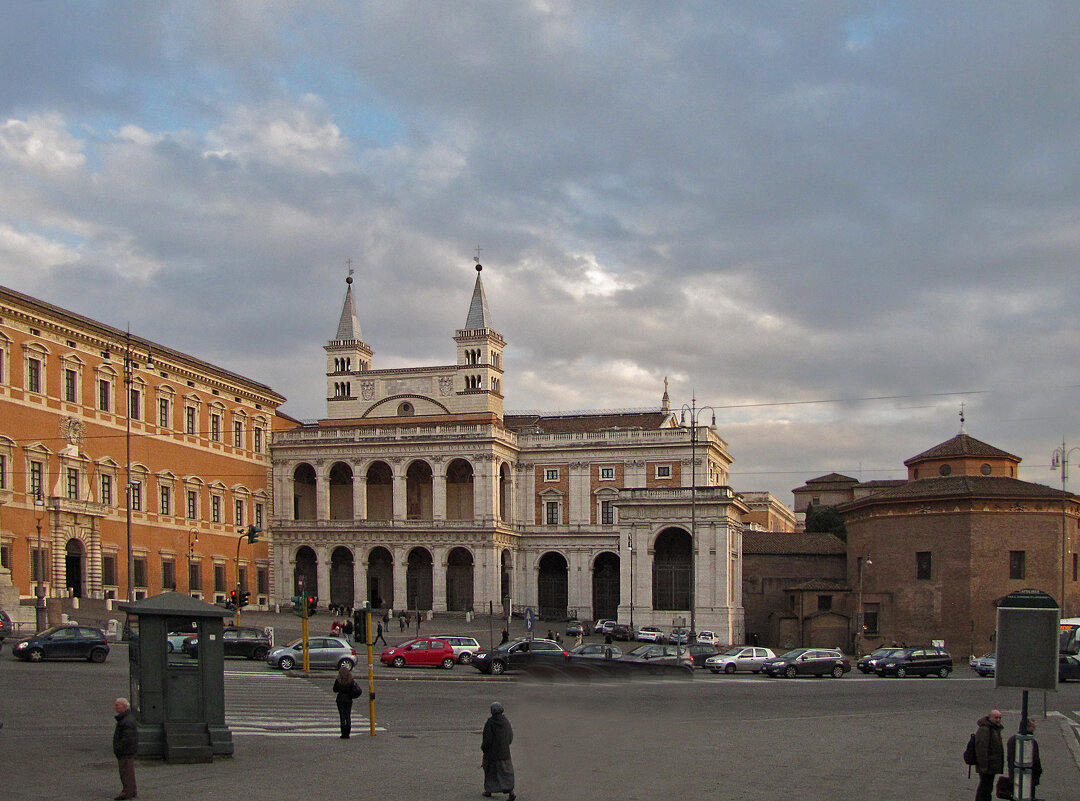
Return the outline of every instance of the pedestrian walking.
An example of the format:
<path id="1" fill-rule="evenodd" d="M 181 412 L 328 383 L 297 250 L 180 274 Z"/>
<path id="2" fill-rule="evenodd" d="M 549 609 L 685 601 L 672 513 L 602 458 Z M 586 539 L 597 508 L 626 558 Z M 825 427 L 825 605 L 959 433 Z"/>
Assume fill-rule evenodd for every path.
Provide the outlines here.
<path id="1" fill-rule="evenodd" d="M 502 631 L 501 639 L 499 644 L 502 645 L 509 641 L 509 632 L 505 627 Z"/>
<path id="2" fill-rule="evenodd" d="M 350 618 L 346 618 L 341 626 L 341 632 L 346 638 L 351 639 L 351 635 L 353 634 L 354 628 L 352 620 Z"/>
<path id="3" fill-rule="evenodd" d="M 114 798 L 115 800 L 137 798 L 137 789 L 135 773 L 135 757 L 138 751 L 138 725 L 127 698 L 117 698 L 114 703 L 116 725 L 113 736 L 113 750 L 118 762 L 119 773 L 122 784 L 122 792 Z"/>
<path id="4" fill-rule="evenodd" d="M 1004 747 L 1001 739 L 1002 721 L 1002 713 L 998 710 L 992 710 L 989 714 L 978 720 L 975 738 L 976 768 L 980 780 L 974 801 L 992 801 L 996 776 L 1004 771 L 1005 763 Z"/>
<path id="5" fill-rule="evenodd" d="M 403 612 L 399 617 L 399 627 L 401 632 L 404 632 L 407 624 L 407 620 L 405 615 Z"/>
<path id="6" fill-rule="evenodd" d="M 1037 794 L 1036 790 L 1041 780 L 1042 768 L 1038 741 L 1031 740 L 1031 776 L 1030 797 L 1035 798 Z M 1008 740 L 1006 747 L 1008 771 L 1009 777 L 1015 789 L 1015 772 L 1017 752 L 1017 735 L 1013 734 Z M 1027 719 L 1027 734 L 1035 735 L 1036 724 L 1033 719 Z"/>
<path id="7" fill-rule="evenodd" d="M 580 647 L 583 643 L 583 635 L 579 632 L 576 636 L 575 647 Z"/>
<path id="8" fill-rule="evenodd" d="M 376 637 L 373 644 L 381 640 L 384 645 L 388 645 L 388 644 L 384 637 L 384 630 L 381 621 L 377 626 L 377 632 Z"/>
<path id="9" fill-rule="evenodd" d="M 351 731 L 351 715 L 353 700 L 361 695 L 362 691 L 353 677 L 351 669 L 346 666 L 342 666 L 334 683 L 333 690 L 336 694 L 336 702 L 339 714 L 341 739 L 349 739 Z"/>
<path id="10" fill-rule="evenodd" d="M 513 731 L 510 723 L 504 713 L 503 705 L 496 701 L 490 705 L 490 718 L 486 721 L 483 731 L 481 748 L 483 753 L 482 764 L 484 771 L 484 787 L 483 796 L 491 797 L 493 793 L 508 793 L 508 801 L 513 801 L 516 797 L 514 792 L 515 780 L 510 748 L 513 738 Z"/>

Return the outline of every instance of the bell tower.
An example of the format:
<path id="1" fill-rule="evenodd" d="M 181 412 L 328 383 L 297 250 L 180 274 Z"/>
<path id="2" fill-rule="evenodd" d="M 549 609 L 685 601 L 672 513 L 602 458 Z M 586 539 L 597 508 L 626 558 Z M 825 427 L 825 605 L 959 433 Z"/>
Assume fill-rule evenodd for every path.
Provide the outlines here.
<path id="1" fill-rule="evenodd" d="M 371 369 L 372 349 L 363 341 L 354 305 L 352 290 L 352 268 L 346 280 L 347 289 L 335 337 L 324 348 L 327 353 L 326 373 L 328 402 L 354 398 L 359 390 L 358 381 L 354 383 L 354 377 Z"/>
<path id="2" fill-rule="evenodd" d="M 458 374 L 455 381 L 458 394 L 486 394 L 489 398 L 488 407 L 502 415 L 503 386 L 502 353 L 506 343 L 503 337 L 493 329 L 481 277 L 482 267 L 477 257 L 476 269 L 477 275 L 465 326 L 456 332 Z"/>

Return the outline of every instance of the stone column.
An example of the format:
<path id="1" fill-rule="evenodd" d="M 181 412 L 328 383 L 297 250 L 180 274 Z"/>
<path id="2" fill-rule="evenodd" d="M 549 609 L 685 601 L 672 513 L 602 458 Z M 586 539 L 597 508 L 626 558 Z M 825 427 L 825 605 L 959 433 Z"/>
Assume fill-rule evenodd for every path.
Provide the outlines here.
<path id="1" fill-rule="evenodd" d="M 436 612 L 446 612 L 447 608 L 446 588 L 446 563 L 448 552 L 447 548 L 432 548 L 432 609 Z"/>
<path id="2" fill-rule="evenodd" d="M 368 596 L 367 567 L 367 562 L 357 550 L 353 548 L 353 568 L 354 608 L 363 608 L 364 602 L 370 600 Z"/>
<path id="3" fill-rule="evenodd" d="M 353 484 L 353 520 L 361 520 L 367 518 L 367 492 L 366 488 L 367 478 L 366 474 L 358 474 L 355 470 L 354 465 Z"/>
<path id="4" fill-rule="evenodd" d="M 393 519 L 403 521 L 407 519 L 406 475 L 400 471 L 399 465 L 394 465 L 393 488 Z"/>
<path id="5" fill-rule="evenodd" d="M 316 520 L 329 520 L 330 503 L 329 494 L 329 477 L 317 472 L 316 477 Z"/>
<path id="6" fill-rule="evenodd" d="M 407 569 L 407 552 L 401 547 L 391 549 L 393 561 L 393 576 L 394 604 L 395 612 L 398 613 L 402 610 L 408 608 L 406 573 Z"/>
<path id="7" fill-rule="evenodd" d="M 324 607 L 330 602 L 330 559 L 329 548 L 326 546 L 315 546 L 314 549 L 316 556 L 317 563 L 316 568 L 316 574 L 318 589 L 317 593 L 319 604 Z M 310 596 L 310 589 L 308 593 Z"/>
<path id="8" fill-rule="evenodd" d="M 445 466 L 442 462 L 438 462 L 432 476 L 432 516 L 433 520 L 446 520 L 447 514 L 447 482 L 445 470 Z"/>

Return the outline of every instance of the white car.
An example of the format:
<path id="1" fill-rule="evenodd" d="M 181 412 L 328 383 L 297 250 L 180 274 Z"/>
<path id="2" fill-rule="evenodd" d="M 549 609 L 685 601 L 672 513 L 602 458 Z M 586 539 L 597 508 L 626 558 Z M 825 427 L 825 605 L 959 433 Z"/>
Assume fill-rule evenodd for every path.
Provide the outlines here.
<path id="1" fill-rule="evenodd" d="M 455 635 L 436 635 L 433 639 L 440 639 L 445 641 L 452 647 L 455 658 L 460 665 L 470 664 L 474 656 L 482 650 L 478 642 L 475 638 Z"/>
<path id="2" fill-rule="evenodd" d="M 716 675 L 722 672 L 732 674 L 740 671 L 757 673 L 761 671 L 763 663 L 768 659 L 774 658 L 775 654 L 771 649 L 758 647 L 736 646 L 723 653 L 706 659 L 704 667 Z"/>
<path id="3" fill-rule="evenodd" d="M 636 632 L 636 640 L 643 642 L 665 643 L 665 637 L 661 629 L 653 626 L 643 626 Z"/>
<path id="4" fill-rule="evenodd" d="M 700 631 L 696 636 L 696 642 L 702 644 L 707 644 L 715 646 L 719 644 L 719 639 L 714 632 L 705 630 L 706 631 Z"/>
<path id="5" fill-rule="evenodd" d="M 680 628 L 674 628 L 668 636 L 669 643 L 685 645 L 689 643 L 690 639 L 689 633 L 686 629 Z"/>
<path id="6" fill-rule="evenodd" d="M 610 628 L 616 621 L 608 619 L 600 619 L 595 622 L 593 629 L 594 634 L 610 633 Z M 607 627 L 607 632 L 605 632 L 605 627 Z"/>

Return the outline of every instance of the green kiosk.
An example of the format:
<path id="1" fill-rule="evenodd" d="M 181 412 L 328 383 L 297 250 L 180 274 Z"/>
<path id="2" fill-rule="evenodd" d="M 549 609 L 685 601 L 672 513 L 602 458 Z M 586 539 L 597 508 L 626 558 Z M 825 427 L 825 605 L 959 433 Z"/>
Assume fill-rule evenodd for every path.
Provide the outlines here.
<path id="1" fill-rule="evenodd" d="M 131 703 L 139 722 L 139 757 L 160 757 L 170 762 L 211 762 L 214 755 L 233 755 L 232 735 L 225 723 L 224 689 L 223 620 L 230 612 L 181 593 L 166 592 L 134 603 L 118 605 L 129 614 Z M 190 656 L 171 644 L 168 635 L 177 631 L 198 637 L 197 657 Z"/>

